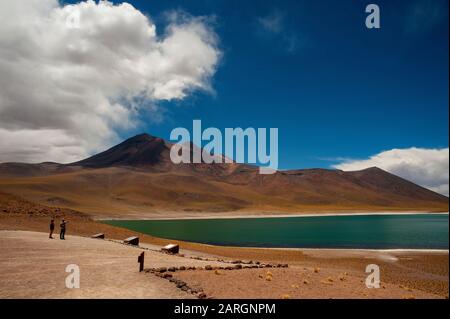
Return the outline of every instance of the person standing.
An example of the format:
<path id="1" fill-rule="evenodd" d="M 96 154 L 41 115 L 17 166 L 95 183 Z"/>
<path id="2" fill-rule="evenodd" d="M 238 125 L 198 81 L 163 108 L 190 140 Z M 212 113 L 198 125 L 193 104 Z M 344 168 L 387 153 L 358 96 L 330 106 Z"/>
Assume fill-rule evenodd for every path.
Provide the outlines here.
<path id="1" fill-rule="evenodd" d="M 50 222 L 49 229 L 50 227 L 50 231 L 49 238 L 52 239 L 54 238 L 52 236 L 54 231 L 55 225 L 53 217 Z"/>
<path id="2" fill-rule="evenodd" d="M 60 238 L 61 240 L 65 240 L 66 225 L 67 223 L 63 218 L 60 224 Z"/>

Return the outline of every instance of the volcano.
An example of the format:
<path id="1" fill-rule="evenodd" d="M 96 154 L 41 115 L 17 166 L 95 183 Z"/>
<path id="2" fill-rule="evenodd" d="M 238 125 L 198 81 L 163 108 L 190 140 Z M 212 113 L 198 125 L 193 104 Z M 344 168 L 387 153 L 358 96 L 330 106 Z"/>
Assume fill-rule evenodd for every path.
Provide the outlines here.
<path id="1" fill-rule="evenodd" d="M 170 161 L 170 142 L 147 134 L 140 134 L 98 154 L 77 162 L 66 164 L 48 162 L 39 164 L 7 163 L 0 164 L 0 191 L 13 194 L 41 204 L 69 208 L 90 214 L 97 217 L 135 217 L 158 216 L 165 217 L 186 215 L 190 216 L 221 213 L 270 213 L 297 214 L 305 212 L 408 211 L 448 211 L 448 198 L 425 188 L 375 167 L 353 172 L 324 169 L 304 169 L 279 171 L 271 175 L 260 175 L 257 166 L 236 163 L 210 164 L 203 163 L 175 164 Z"/>

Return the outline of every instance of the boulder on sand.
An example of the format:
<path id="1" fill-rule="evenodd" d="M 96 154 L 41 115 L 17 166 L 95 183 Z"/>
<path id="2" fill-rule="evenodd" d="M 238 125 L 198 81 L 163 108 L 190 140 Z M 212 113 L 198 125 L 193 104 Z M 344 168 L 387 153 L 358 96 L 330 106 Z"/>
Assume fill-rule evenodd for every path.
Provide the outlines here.
<path id="1" fill-rule="evenodd" d="M 162 251 L 168 253 L 173 254 L 177 254 L 179 251 L 179 245 L 177 244 L 169 244 L 161 248 Z"/>
<path id="2" fill-rule="evenodd" d="M 133 236 L 131 237 L 127 237 L 129 238 L 124 239 L 124 243 L 126 244 L 138 246 L 139 244 L 139 237 Z"/>

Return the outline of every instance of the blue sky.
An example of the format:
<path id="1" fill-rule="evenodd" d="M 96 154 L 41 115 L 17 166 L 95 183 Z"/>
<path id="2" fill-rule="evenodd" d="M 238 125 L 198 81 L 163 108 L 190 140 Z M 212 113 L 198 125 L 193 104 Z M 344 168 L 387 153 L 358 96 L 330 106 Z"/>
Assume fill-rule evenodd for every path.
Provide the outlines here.
<path id="1" fill-rule="evenodd" d="M 218 35 L 223 56 L 212 82 L 215 94 L 197 93 L 181 101 L 164 103 L 165 114 L 163 122 L 150 121 L 143 129 L 152 134 L 167 138 L 174 126 L 191 127 L 193 119 L 201 119 L 204 127 L 279 127 L 279 168 L 329 167 L 338 158 L 364 158 L 385 150 L 410 147 L 439 148 L 448 147 L 448 1 L 376 1 L 381 10 L 381 29 L 368 29 L 364 26 L 366 1 L 219 1 L 130 1 L 136 8 L 150 16 L 157 26 L 164 27 L 166 11 L 182 10 L 196 16 L 214 16 L 214 29 Z"/>
<path id="2" fill-rule="evenodd" d="M 99 152 L 131 136 L 145 132 L 168 139 L 172 130 L 178 127 L 190 128 L 194 119 L 201 120 L 204 128 L 279 128 L 279 169 L 324 167 L 351 171 L 376 166 L 443 194 L 449 194 L 448 97 L 448 0 L 372 1 L 380 7 L 381 29 L 366 29 L 366 7 L 371 2 L 352 0 L 241 1 L 235 0 L 150 0 L 107 1 L 53 0 L 26 1 L 2 0 L 0 4 L 0 150 L 0 162 L 73 162 Z"/>

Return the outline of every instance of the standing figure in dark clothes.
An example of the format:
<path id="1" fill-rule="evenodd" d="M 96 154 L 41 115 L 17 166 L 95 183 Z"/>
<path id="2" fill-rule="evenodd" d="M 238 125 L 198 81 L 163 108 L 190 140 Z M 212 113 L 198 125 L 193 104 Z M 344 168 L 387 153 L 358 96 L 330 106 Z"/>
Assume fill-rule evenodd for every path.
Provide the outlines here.
<path id="1" fill-rule="evenodd" d="M 53 217 L 50 222 L 49 229 L 50 227 L 50 231 L 49 238 L 52 239 L 54 238 L 52 236 L 54 231 L 55 225 Z"/>
<path id="2" fill-rule="evenodd" d="M 65 239 L 66 226 L 66 222 L 67 223 L 63 218 L 60 224 L 60 239 L 63 240 Z"/>

